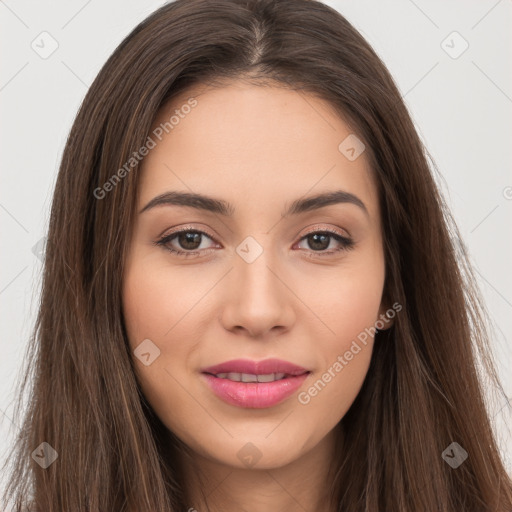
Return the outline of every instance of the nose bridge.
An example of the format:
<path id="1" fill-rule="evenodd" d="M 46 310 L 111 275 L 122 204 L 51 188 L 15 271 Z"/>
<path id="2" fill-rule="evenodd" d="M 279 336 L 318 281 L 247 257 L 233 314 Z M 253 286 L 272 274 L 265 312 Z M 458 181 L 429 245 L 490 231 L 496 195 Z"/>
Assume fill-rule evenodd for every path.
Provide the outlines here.
<path id="1" fill-rule="evenodd" d="M 254 335 L 271 329 L 276 326 L 288 326 L 292 320 L 292 306 L 289 302 L 292 296 L 277 276 L 279 266 L 273 250 L 269 246 L 272 240 L 267 236 L 265 247 L 252 237 L 247 237 L 236 249 L 233 271 L 231 273 L 232 284 L 223 315 L 225 327 L 230 329 L 243 327 Z"/>
<path id="2" fill-rule="evenodd" d="M 257 305 L 261 307 L 260 301 L 270 305 L 270 301 L 277 301 L 278 296 L 281 292 L 275 274 L 271 270 L 275 265 L 276 260 L 274 256 L 274 252 L 270 246 L 270 238 L 267 237 L 265 247 L 252 237 L 247 237 L 236 249 L 237 257 L 235 258 L 234 269 L 235 277 L 237 284 L 243 292 L 242 295 L 251 299 L 252 304 Z"/>

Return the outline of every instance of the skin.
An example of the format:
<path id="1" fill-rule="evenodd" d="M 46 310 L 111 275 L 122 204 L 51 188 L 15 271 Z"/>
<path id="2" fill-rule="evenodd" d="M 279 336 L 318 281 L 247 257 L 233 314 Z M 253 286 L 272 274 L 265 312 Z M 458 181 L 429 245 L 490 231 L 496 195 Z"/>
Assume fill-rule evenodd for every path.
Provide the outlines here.
<path id="1" fill-rule="evenodd" d="M 132 351 L 146 338 L 157 346 L 161 354 L 147 367 L 134 355 L 137 377 L 143 393 L 163 423 L 191 449 L 192 458 L 184 460 L 189 506 L 206 511 L 200 490 L 206 493 L 210 510 L 284 511 L 331 510 L 325 498 L 336 433 L 335 428 L 357 396 L 367 372 L 373 344 L 371 336 L 358 354 L 307 404 L 298 402 L 298 393 L 309 389 L 366 328 L 372 326 L 390 306 L 382 302 L 385 271 L 377 190 L 364 152 L 351 162 L 337 148 L 352 131 L 327 103 L 313 96 L 273 86 L 260 87 L 237 81 L 215 88 L 197 86 L 175 98 L 156 117 L 153 129 L 194 96 L 198 103 L 144 158 L 139 191 L 138 212 L 153 198 L 167 191 L 196 192 L 224 200 L 234 207 L 232 218 L 185 206 L 168 205 L 155 207 L 137 215 L 125 264 L 123 292 L 124 317 Z M 238 357 L 260 360 L 272 357 L 288 360 L 312 371 L 298 392 L 276 406 L 264 409 L 240 408 L 221 401 L 204 383 L 199 369 Z M 296 199 L 340 189 L 358 196 L 368 212 L 353 204 L 341 203 L 283 218 L 280 213 Z M 153 243 L 162 236 L 182 227 L 205 231 L 214 237 L 203 236 L 197 256 L 184 259 Z M 310 229 L 337 231 L 355 241 L 354 247 L 330 254 L 324 254 L 342 246 L 333 237 L 317 252 L 305 236 Z M 250 264 L 238 255 L 235 248 L 249 235 L 264 249 L 262 254 Z M 250 467 L 236 455 L 248 442 L 258 448 L 260 459 Z M 167 245 L 186 252 L 177 238 Z"/>

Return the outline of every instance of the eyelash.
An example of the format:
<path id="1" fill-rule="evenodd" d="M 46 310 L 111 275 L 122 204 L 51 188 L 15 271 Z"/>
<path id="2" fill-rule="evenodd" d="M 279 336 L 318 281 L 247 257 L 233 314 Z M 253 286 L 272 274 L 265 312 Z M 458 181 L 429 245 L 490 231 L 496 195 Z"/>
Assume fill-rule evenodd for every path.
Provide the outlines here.
<path id="1" fill-rule="evenodd" d="M 341 244 L 340 248 L 328 251 L 311 251 L 308 255 L 308 257 L 323 257 L 332 255 L 344 251 L 350 250 L 354 247 L 355 243 L 351 238 L 341 235 L 335 231 L 327 230 L 312 230 L 304 235 L 299 241 L 300 242 L 312 235 L 321 234 L 331 237 Z M 164 236 L 155 242 L 154 244 L 179 257 L 186 258 L 197 256 L 201 251 L 184 251 L 173 249 L 167 245 L 181 233 L 191 233 L 204 235 L 214 241 L 216 240 L 206 232 L 197 229 L 185 228 Z M 202 251 L 208 251 L 211 249 L 205 249 Z"/>

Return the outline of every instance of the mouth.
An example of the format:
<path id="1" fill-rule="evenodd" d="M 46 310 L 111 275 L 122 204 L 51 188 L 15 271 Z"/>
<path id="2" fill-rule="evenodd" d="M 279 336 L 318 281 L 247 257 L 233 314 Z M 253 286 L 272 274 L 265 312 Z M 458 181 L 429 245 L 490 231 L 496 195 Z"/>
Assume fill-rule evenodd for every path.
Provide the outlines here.
<path id="1" fill-rule="evenodd" d="M 238 360 L 230 361 L 204 369 L 201 372 L 204 381 L 212 392 L 219 398 L 227 403 L 238 407 L 259 409 L 272 407 L 282 402 L 300 388 L 312 371 L 286 361 L 274 359 L 270 359 L 258 362 L 247 360 Z"/>
<path id="2" fill-rule="evenodd" d="M 216 365 L 204 368 L 200 371 L 222 378 L 228 377 L 238 381 L 242 378 L 251 380 L 243 380 L 243 382 L 255 382 L 254 378 L 263 377 L 269 379 L 271 375 L 273 380 L 277 380 L 287 376 L 294 376 L 301 375 L 308 372 L 309 370 L 299 365 L 280 359 L 272 358 L 259 361 L 255 361 L 248 359 L 239 359 L 227 361 Z M 241 376 L 239 380 L 238 375 Z"/>
<path id="3" fill-rule="evenodd" d="M 222 379 L 226 379 L 234 382 L 253 383 L 264 383 L 273 382 L 306 374 L 311 372 L 305 370 L 303 373 L 299 374 L 274 373 L 264 374 L 254 374 L 233 372 L 212 374 L 213 373 L 204 372 L 205 374 L 210 375 L 214 377 Z"/>

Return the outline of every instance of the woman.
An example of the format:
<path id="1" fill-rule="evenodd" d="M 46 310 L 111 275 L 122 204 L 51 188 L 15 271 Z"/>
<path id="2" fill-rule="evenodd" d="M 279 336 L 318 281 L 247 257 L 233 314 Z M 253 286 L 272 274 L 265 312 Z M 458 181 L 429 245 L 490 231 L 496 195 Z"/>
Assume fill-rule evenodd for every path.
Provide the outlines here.
<path id="1" fill-rule="evenodd" d="M 16 448 L 10 491 L 18 510 L 59 511 L 281 510 L 378 511 L 509 511 L 512 506 L 512 487 L 498 454 L 476 369 L 479 354 L 494 380 L 483 319 L 466 257 L 428 167 L 425 152 L 391 76 L 363 37 L 336 11 L 316 1 L 180 0 L 158 9 L 121 43 L 94 81 L 77 116 L 66 145 L 54 195 L 46 253 L 42 299 L 28 368 L 35 376 L 22 436 Z"/>

